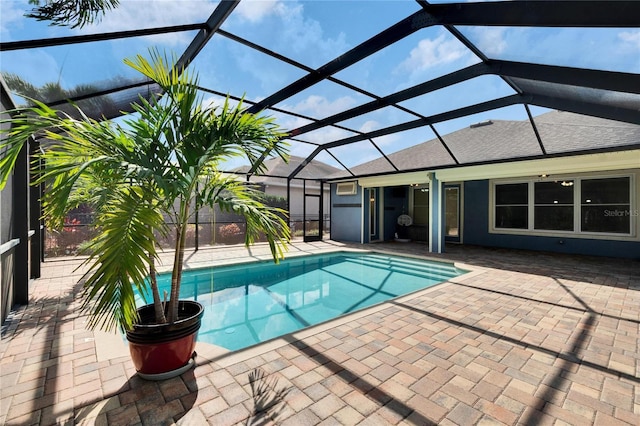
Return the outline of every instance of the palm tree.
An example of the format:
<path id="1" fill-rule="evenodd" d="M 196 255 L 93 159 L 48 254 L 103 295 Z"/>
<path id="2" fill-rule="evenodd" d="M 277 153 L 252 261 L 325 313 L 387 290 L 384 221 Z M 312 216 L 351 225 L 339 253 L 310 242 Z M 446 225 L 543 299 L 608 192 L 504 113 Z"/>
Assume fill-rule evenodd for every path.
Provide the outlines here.
<path id="1" fill-rule="evenodd" d="M 38 87 L 28 82 L 18 75 L 13 73 L 2 73 L 2 77 L 10 91 L 21 98 L 27 100 L 37 100 L 49 104 L 55 104 L 57 108 L 63 109 L 69 113 L 76 112 L 72 104 L 66 104 L 66 100 L 70 100 L 82 97 L 82 110 L 85 115 L 95 118 L 112 117 L 120 115 L 120 110 L 117 105 L 109 95 L 95 96 L 88 96 L 101 90 L 98 86 L 87 84 L 78 85 L 69 89 L 63 88 L 59 81 L 46 83 Z M 108 82 L 111 87 L 123 86 L 129 82 L 122 77 L 115 77 Z M 28 102 L 20 107 L 22 107 L 34 104 L 32 102 Z M 75 113 L 74 117 L 79 116 Z"/>
<path id="2" fill-rule="evenodd" d="M 272 118 L 244 112 L 242 104 L 232 107 L 226 101 L 222 107 L 204 106 L 197 88 L 197 76 L 175 68 L 176 59 L 151 50 L 149 60 L 141 56 L 125 60 L 126 64 L 158 84 L 164 91 L 163 95 L 148 100 L 141 97 L 133 107 L 135 111 L 120 124 L 92 119 L 82 114 L 79 120 L 33 99 L 35 106 L 9 112 L 13 117 L 2 122 L 3 139 L 0 150 L 5 150 L 0 162 L 0 187 L 4 186 L 20 150 L 28 138 L 34 134 L 52 141 L 42 154 L 44 168 L 36 181 L 48 184 L 43 200 L 44 218 L 53 226 L 61 226 L 68 211 L 83 201 L 94 206 L 98 235 L 90 243 L 86 263 L 91 268 L 84 287 L 84 308 L 90 312 L 90 327 L 130 330 L 138 319 L 134 298 L 135 292 L 152 292 L 157 323 L 172 323 L 178 319 L 177 311 L 184 257 L 187 226 L 191 213 L 199 207 L 217 205 L 222 209 L 243 215 L 247 221 L 246 246 L 265 234 L 275 261 L 282 257 L 290 237 L 283 210 L 266 206 L 259 191 L 246 183 L 224 175 L 217 170 L 221 162 L 232 157 L 244 156 L 263 171 L 261 160 L 268 152 L 286 158 L 288 148 L 281 139 L 283 135 Z M 157 236 L 170 232 L 165 216 L 175 224 L 175 249 L 168 309 L 164 309 L 155 277 L 158 258 Z"/>
<path id="3" fill-rule="evenodd" d="M 29 0 L 29 3 L 36 6 L 30 13 L 26 13 L 25 16 L 31 18 L 42 21 L 51 21 L 50 25 L 65 26 L 70 26 L 70 28 L 81 28 L 98 20 L 100 20 L 105 11 L 116 8 L 119 4 L 119 0 Z"/>

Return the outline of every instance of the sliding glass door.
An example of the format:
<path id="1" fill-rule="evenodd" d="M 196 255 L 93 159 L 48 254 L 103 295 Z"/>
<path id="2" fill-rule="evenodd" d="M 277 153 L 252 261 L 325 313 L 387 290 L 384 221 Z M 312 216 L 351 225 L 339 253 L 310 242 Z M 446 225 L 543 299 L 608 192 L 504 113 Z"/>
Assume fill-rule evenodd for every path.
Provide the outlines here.
<path id="1" fill-rule="evenodd" d="M 460 185 L 445 185 L 445 240 L 452 242 L 461 242 L 461 219 L 460 215 L 461 203 L 461 189 Z"/>

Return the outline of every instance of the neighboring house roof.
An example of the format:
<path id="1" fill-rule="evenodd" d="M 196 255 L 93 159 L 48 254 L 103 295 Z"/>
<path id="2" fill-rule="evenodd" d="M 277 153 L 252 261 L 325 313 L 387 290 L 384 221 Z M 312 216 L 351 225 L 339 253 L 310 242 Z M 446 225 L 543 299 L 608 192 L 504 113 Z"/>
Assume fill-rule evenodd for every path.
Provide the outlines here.
<path id="1" fill-rule="evenodd" d="M 278 157 L 263 161 L 268 170 L 263 174 L 267 176 L 253 176 L 251 181 L 254 182 L 273 184 L 282 184 L 286 185 L 286 178 L 276 178 L 270 176 L 288 176 L 306 159 L 301 157 L 291 155 L 287 162 Z M 341 170 L 322 162 L 313 160 L 307 164 L 304 168 L 296 177 L 299 178 L 317 179 L 319 177 L 323 178 L 332 176 Z M 233 170 L 238 173 L 246 173 L 250 170 L 250 166 L 243 166 Z"/>
<path id="2" fill-rule="evenodd" d="M 460 165 L 480 163 L 499 160 L 513 160 L 544 155 L 543 149 L 549 154 L 563 154 L 581 150 L 609 149 L 640 144 L 640 126 L 632 124 L 559 111 L 553 111 L 533 118 L 541 140 L 540 144 L 528 119 L 524 121 L 491 120 L 456 131 L 442 137 L 455 159 L 447 151 L 439 139 L 434 139 L 388 155 L 389 160 L 401 170 L 415 170 L 455 166 L 457 160 Z M 351 168 L 355 175 L 377 174 L 395 171 L 386 159 L 382 158 Z"/>

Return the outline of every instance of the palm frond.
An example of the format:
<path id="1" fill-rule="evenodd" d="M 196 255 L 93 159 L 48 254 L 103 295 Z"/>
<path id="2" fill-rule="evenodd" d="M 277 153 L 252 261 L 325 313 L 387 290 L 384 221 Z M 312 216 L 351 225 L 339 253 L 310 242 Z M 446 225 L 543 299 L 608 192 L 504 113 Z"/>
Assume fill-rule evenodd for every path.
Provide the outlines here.
<path id="1" fill-rule="evenodd" d="M 63 26 L 68 26 L 71 28 L 81 28 L 96 21 L 100 20 L 105 11 L 118 7 L 119 0 L 29 0 L 30 3 L 38 6 L 30 12 L 25 14 L 26 17 L 33 18 L 40 21 L 50 21 L 50 25 Z"/>
<path id="2" fill-rule="evenodd" d="M 283 135 L 271 117 L 247 113 L 241 103 L 231 108 L 228 99 L 221 107 L 203 106 L 197 87 L 197 76 L 176 67 L 176 57 L 151 50 L 149 59 L 140 56 L 124 61 L 163 88 L 162 95 L 150 99 L 140 98 L 133 108 L 136 113 L 126 117 L 123 125 L 93 120 L 76 107 L 72 116 L 52 109 L 35 100 L 34 107 L 10 112 L 11 119 L 3 121 L 0 166 L 0 188 L 4 185 L 26 140 L 34 134 L 49 140 L 41 159 L 44 167 L 36 181 L 48 185 L 43 200 L 44 213 L 50 225 L 61 225 L 67 212 L 81 201 L 90 201 L 95 211 L 95 220 L 99 233 L 87 249 L 91 254 L 86 263 L 91 271 L 85 283 L 85 308 L 90 314 L 89 325 L 93 327 L 130 329 L 136 318 L 134 290 L 143 291 L 147 286 L 145 278 L 156 255 L 156 235 L 169 232 L 163 218 L 168 215 L 182 232 L 176 240 L 169 319 L 177 317 L 172 312 L 177 306 L 184 251 L 184 233 L 193 201 L 196 207 L 215 206 L 243 215 L 247 221 L 246 245 L 265 235 L 275 260 L 282 258 L 290 237 L 285 211 L 265 205 L 260 192 L 237 180 L 222 176 L 218 171 L 219 164 L 230 157 L 241 156 L 248 158 L 259 171 L 263 169 L 262 161 L 270 153 L 286 158 L 287 146 L 282 140 Z"/>
<path id="3" fill-rule="evenodd" d="M 2 131 L 5 137 L 0 143 L 0 151 L 2 155 L 0 159 L 0 190 L 4 188 L 10 175 L 13 171 L 14 166 L 20 152 L 28 141 L 33 135 L 54 129 L 60 124 L 60 119 L 56 111 L 50 108 L 43 103 L 35 99 L 31 99 L 35 106 L 23 109 L 18 109 L 6 111 L 9 118 L 0 120 L 0 128 L 7 129 Z"/>
<path id="4" fill-rule="evenodd" d="M 123 330 L 131 329 L 137 317 L 135 303 L 134 288 L 141 294 L 147 291 L 146 277 L 149 270 L 149 256 L 156 257 L 154 241 L 154 231 L 165 229 L 164 219 L 157 209 L 154 203 L 142 189 L 133 187 L 112 193 L 112 197 L 99 213 L 100 233 L 91 243 L 89 250 L 93 253 L 86 262 L 94 266 L 84 285 L 85 302 L 82 307 L 90 313 L 89 326 L 112 329 L 118 326 Z"/>
<path id="5" fill-rule="evenodd" d="M 278 261 L 283 258 L 291 237 L 287 221 L 287 212 L 282 209 L 268 206 L 262 202 L 263 193 L 244 183 L 230 178 L 219 178 L 221 179 L 209 181 L 203 193 L 208 198 L 203 200 L 204 204 L 216 204 L 224 211 L 230 211 L 241 215 L 245 218 L 247 227 L 245 242 L 247 246 L 252 244 L 263 235 L 267 238 L 274 261 Z"/>

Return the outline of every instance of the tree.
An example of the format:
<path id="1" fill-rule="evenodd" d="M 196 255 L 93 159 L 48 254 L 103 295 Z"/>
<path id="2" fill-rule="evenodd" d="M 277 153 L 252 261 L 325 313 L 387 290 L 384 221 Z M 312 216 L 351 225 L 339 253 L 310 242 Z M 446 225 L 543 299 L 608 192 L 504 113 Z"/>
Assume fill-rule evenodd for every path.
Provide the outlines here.
<path id="1" fill-rule="evenodd" d="M 41 0 L 29 0 L 29 3 L 36 6 L 30 13 L 26 13 L 25 16 L 31 18 L 41 21 L 51 21 L 50 25 L 65 26 L 70 26 L 70 28 L 81 28 L 96 21 L 99 21 L 106 11 L 116 8 L 119 4 L 119 0 L 44 0 L 44 4 L 41 4 Z"/>
<path id="2" fill-rule="evenodd" d="M 11 119 L 3 120 L 1 149 L 5 154 L 0 160 L 0 188 L 4 186 L 25 141 L 34 134 L 52 141 L 41 155 L 44 167 L 35 184 L 44 182 L 48 185 L 43 200 L 44 217 L 51 226 L 61 226 L 69 209 L 83 202 L 90 202 L 95 208 L 95 225 L 99 232 L 89 245 L 90 255 L 86 261 L 90 271 L 84 284 L 85 308 L 90 311 L 90 327 L 131 329 L 137 318 L 134 293 L 152 291 L 157 323 L 177 321 L 177 310 L 183 266 L 187 225 L 193 208 L 218 205 L 221 209 L 241 214 L 246 220 L 246 246 L 265 234 L 275 261 L 282 257 L 290 237 L 283 210 L 265 205 L 260 191 L 240 180 L 226 176 L 218 171 L 219 164 L 230 157 L 245 156 L 260 171 L 265 170 L 261 160 L 269 152 L 286 159 L 288 146 L 282 141 L 282 134 L 272 118 L 246 112 L 241 103 L 233 108 L 226 102 L 222 107 L 204 106 L 197 88 L 197 77 L 184 70 L 175 69 L 176 59 L 151 50 L 149 60 L 139 55 L 124 62 L 159 85 L 165 94 L 147 100 L 142 97 L 133 107 L 134 111 L 121 125 L 88 117 L 78 109 L 81 119 L 76 119 L 35 100 L 33 107 L 9 112 Z M 163 214 L 169 216 L 175 225 L 176 240 L 168 308 L 164 309 L 155 278 L 158 255 L 157 235 L 169 233 Z"/>
<path id="3" fill-rule="evenodd" d="M 95 118 L 118 115 L 119 110 L 117 105 L 110 96 L 106 95 L 98 96 L 89 96 L 101 90 L 96 86 L 88 84 L 78 85 L 69 89 L 64 89 L 59 82 L 50 82 L 38 87 L 28 82 L 18 75 L 11 73 L 3 73 L 2 75 L 10 91 L 16 95 L 26 100 L 36 100 L 47 104 L 58 103 L 71 99 L 82 97 L 82 110 L 85 115 Z M 109 85 L 115 87 L 121 86 L 127 82 L 123 77 L 116 77 L 108 81 Z M 73 106 L 64 103 L 58 107 L 63 108 L 70 113 L 74 112 Z"/>

